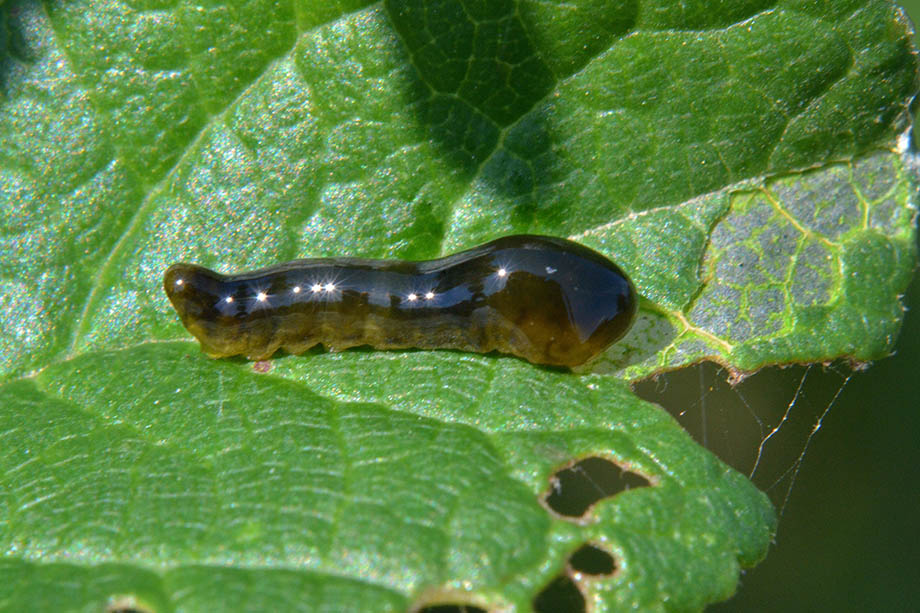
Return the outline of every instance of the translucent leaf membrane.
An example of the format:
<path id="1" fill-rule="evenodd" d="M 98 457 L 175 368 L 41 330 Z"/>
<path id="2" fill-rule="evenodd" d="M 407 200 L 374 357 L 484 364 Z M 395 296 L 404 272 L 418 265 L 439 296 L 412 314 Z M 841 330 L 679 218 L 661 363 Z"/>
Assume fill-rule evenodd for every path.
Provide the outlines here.
<path id="1" fill-rule="evenodd" d="M 721 191 L 684 204 L 635 216 L 585 234 L 584 242 L 601 250 L 621 252 L 634 262 L 624 267 L 633 274 L 640 292 L 650 300 L 627 339 L 612 348 L 595 369 L 600 372 L 615 372 L 634 379 L 704 359 L 715 360 L 735 371 L 752 371 L 769 364 L 824 361 L 835 358 L 869 361 L 887 356 L 894 348 L 904 311 L 900 299 L 910 279 L 916 258 L 914 181 L 911 168 L 902 164 L 895 153 L 879 152 L 856 160 Z M 643 259 L 652 253 L 655 266 L 645 266 Z M 682 235 L 670 240 L 671 230 Z"/>

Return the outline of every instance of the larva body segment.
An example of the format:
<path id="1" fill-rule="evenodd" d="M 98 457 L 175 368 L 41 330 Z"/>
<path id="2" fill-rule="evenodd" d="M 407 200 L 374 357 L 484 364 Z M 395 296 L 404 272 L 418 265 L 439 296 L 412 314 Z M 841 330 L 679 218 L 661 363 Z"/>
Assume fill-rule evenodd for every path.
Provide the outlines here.
<path id="1" fill-rule="evenodd" d="M 439 259 L 418 262 L 348 258 L 300 259 L 248 273 L 223 275 L 197 265 L 176 263 L 165 272 L 164 289 L 186 328 L 199 340 L 204 351 L 215 358 L 241 354 L 250 359 L 266 359 L 279 349 L 298 354 L 320 343 L 334 351 L 367 344 L 378 349 L 416 348 L 509 353 L 538 364 L 574 367 L 594 358 L 629 329 L 637 308 L 636 292 L 626 275 L 604 256 L 566 239 L 527 235 L 503 237 L 472 249 Z"/>

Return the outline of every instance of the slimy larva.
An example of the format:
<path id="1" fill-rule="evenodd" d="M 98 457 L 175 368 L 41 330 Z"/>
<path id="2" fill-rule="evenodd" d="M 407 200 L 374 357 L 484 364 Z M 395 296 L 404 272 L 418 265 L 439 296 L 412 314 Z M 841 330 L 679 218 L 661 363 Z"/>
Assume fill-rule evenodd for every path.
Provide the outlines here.
<path id="1" fill-rule="evenodd" d="M 333 351 L 364 345 L 380 349 L 415 348 L 509 353 L 538 364 L 574 367 L 588 361 L 626 333 L 637 310 L 636 292 L 627 276 L 604 256 L 566 239 L 518 234 L 501 238 L 460 253 L 428 261 L 381 260 L 338 257 L 296 260 L 252 272 L 224 275 L 194 264 L 172 264 L 164 275 L 164 289 L 185 326 L 200 342 L 204 352 L 216 358 L 241 354 L 250 359 L 267 359 L 279 349 L 298 354 L 320 343 Z"/>

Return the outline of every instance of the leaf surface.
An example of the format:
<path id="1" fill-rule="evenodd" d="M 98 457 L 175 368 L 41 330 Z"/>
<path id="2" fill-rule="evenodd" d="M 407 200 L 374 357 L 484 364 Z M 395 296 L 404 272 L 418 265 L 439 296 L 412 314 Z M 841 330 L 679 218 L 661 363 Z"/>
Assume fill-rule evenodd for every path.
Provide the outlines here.
<path id="1" fill-rule="evenodd" d="M 776 522 L 770 503 L 750 482 L 694 443 L 664 411 L 633 396 L 627 382 L 706 358 L 741 372 L 788 362 L 880 358 L 891 352 L 900 327 L 902 294 L 916 262 L 912 162 L 895 151 L 917 83 L 917 68 L 905 17 L 888 2 L 577 2 L 432 2 L 50 3 L 3 3 L 0 132 L 0 288 L 0 476 L 0 610 L 98 610 L 114 603 L 161 611 L 289 609 L 387 611 L 447 602 L 527 610 L 580 546 L 590 542 L 614 556 L 613 576 L 579 581 L 578 589 L 596 609 L 697 610 L 734 592 L 739 570 L 765 556 Z M 512 358 L 445 352 L 317 352 L 275 359 L 267 374 L 240 360 L 207 360 L 189 340 L 159 286 L 166 265 L 184 259 L 230 272 L 312 255 L 431 258 L 515 231 L 569 236 L 610 256 L 629 272 L 643 297 L 639 317 L 628 337 L 579 373 L 551 372 Z M 544 505 L 557 471 L 587 457 L 603 458 L 649 483 L 601 500 L 579 518 L 559 516 Z"/>

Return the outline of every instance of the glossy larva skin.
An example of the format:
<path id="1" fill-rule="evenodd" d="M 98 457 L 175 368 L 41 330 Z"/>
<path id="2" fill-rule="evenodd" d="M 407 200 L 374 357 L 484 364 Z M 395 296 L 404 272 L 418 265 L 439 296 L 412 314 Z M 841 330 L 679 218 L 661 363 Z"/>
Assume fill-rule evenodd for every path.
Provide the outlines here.
<path id="1" fill-rule="evenodd" d="M 174 264 L 165 273 L 164 288 L 186 328 L 200 341 L 203 351 L 216 358 L 241 354 L 250 359 L 266 359 L 280 349 L 298 354 L 320 343 L 333 351 L 366 344 L 379 349 L 417 348 L 509 353 L 538 364 L 573 367 L 590 360 L 626 333 L 638 308 L 635 290 L 626 275 L 612 262 L 592 250 L 565 239 L 516 234 L 443 258 L 419 262 L 349 258 L 303 259 L 243 274 L 223 275 L 193 264 Z"/>

